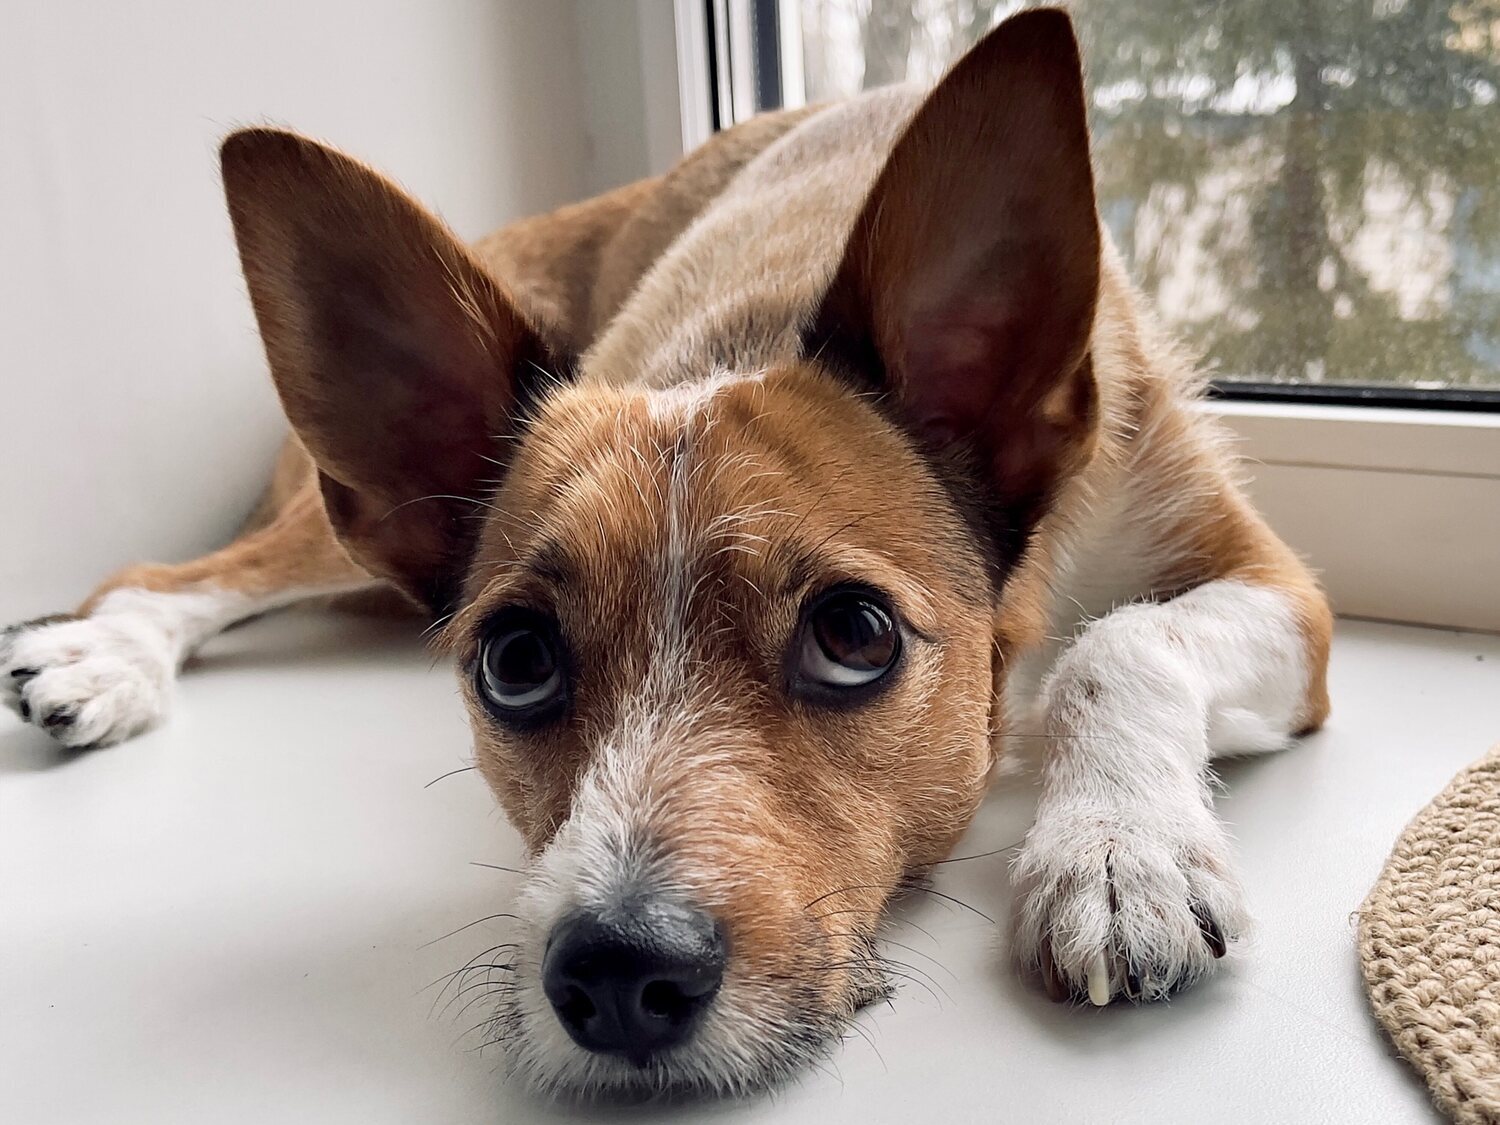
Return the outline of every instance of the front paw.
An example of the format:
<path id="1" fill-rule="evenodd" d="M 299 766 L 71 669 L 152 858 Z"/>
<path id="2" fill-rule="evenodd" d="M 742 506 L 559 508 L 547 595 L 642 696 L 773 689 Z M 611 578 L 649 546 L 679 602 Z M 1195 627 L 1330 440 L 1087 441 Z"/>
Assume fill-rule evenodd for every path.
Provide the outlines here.
<path id="1" fill-rule="evenodd" d="M 1086 997 L 1100 1007 L 1118 996 L 1134 1001 L 1159 1000 L 1205 976 L 1249 926 L 1240 889 L 1229 868 L 1227 835 L 1208 807 L 1195 803 L 1193 808 L 1053 810 L 1041 814 L 1026 840 L 1015 867 L 1019 907 L 1015 931 L 1015 953 L 1023 968 L 1036 972 L 1054 1001 Z"/>
<path id="2" fill-rule="evenodd" d="M 83 748 L 114 744 L 157 724 L 167 712 L 175 667 L 172 654 L 156 634 L 129 621 L 58 616 L 0 629 L 0 703 L 65 746 Z"/>

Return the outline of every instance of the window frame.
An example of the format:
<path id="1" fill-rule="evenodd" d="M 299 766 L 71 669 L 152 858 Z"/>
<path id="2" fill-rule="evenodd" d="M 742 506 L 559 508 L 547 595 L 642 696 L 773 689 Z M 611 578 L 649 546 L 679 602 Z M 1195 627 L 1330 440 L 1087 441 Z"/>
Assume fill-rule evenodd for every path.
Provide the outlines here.
<path id="1" fill-rule="evenodd" d="M 1216 379 L 1200 409 L 1216 417 L 1235 438 L 1250 493 L 1266 518 L 1320 573 L 1337 610 L 1343 615 L 1441 627 L 1500 631 L 1500 388 L 1433 388 L 1346 384 L 1290 384 Z M 740 105 L 749 104 L 744 86 L 757 80 L 742 63 L 737 70 L 725 65 L 730 28 L 769 10 L 779 16 L 780 0 L 672 0 L 676 18 L 682 141 L 687 152 L 735 119 L 737 77 Z M 774 52 L 762 51 L 758 60 L 801 53 L 797 36 L 781 33 Z"/>

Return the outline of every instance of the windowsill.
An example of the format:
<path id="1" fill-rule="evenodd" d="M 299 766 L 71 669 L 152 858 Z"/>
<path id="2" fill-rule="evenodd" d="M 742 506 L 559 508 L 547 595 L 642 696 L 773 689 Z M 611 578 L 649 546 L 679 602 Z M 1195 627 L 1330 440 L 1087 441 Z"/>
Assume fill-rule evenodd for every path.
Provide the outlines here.
<path id="1" fill-rule="evenodd" d="M 1459 411 L 1414 410 L 1377 407 L 1262 403 L 1217 399 L 1208 401 L 1205 408 L 1225 419 L 1234 431 L 1249 442 L 1257 460 L 1335 468 L 1372 469 L 1500 478 L 1500 414 Z"/>
<path id="2" fill-rule="evenodd" d="M 10 795 L 0 822 L 0 900 L 9 905 L 0 977 L 7 1031 L 0 1121 L 316 1121 L 320 1122 L 505 1121 L 518 1125 L 575 1119 L 502 1083 L 503 1061 L 481 1022 L 494 1010 L 474 988 L 445 1011 L 435 981 L 511 933 L 507 919 L 517 879 L 479 864 L 517 865 L 522 851 L 475 771 L 432 780 L 467 763 L 472 752 L 448 669 L 435 669 L 408 626 L 289 612 L 216 638 L 184 678 L 174 720 L 134 743 L 90 754 L 60 754 L 36 731 L 0 715 L 0 791 Z M 887 929 L 890 956 L 930 974 L 932 991 L 903 979 L 891 1005 L 871 1008 L 830 1060 L 773 1097 L 686 1110 L 727 1122 L 942 1121 L 1201 1121 L 1304 1121 L 1436 1122 L 1420 1084 L 1393 1056 L 1368 1015 L 1358 981 L 1351 919 L 1405 821 L 1499 735 L 1492 709 L 1500 639 L 1341 621 L 1333 650 L 1330 728 L 1284 753 L 1227 765 L 1220 809 L 1235 829 L 1237 862 L 1256 923 L 1255 937 L 1210 980 L 1165 1004 L 1097 1010 L 1054 1006 L 1008 970 L 1003 937 L 1011 909 L 1007 850 L 1025 832 L 1034 797 L 1024 784 L 996 791 L 955 854 L 981 857 L 937 869 L 935 887 L 997 920 L 995 925 L 936 896 L 912 895 Z"/>
<path id="3" fill-rule="evenodd" d="M 1500 632 L 1500 414 L 1259 403 L 1211 400 L 1203 408 L 1221 418 L 1238 439 L 1253 498 L 1273 527 L 1319 571 L 1338 612 L 1357 617 Z"/>

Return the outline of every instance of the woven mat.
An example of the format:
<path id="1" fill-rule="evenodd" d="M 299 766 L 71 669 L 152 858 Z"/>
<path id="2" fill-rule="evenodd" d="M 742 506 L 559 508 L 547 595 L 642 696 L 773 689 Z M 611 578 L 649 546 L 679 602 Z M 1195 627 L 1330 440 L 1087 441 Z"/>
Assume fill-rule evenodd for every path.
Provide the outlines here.
<path id="1" fill-rule="evenodd" d="M 1360 913 L 1359 950 L 1366 989 L 1375 1015 L 1397 1047 L 1425 1079 L 1439 1108 L 1460 1123 L 1500 1124 L 1500 750 L 1500 746 L 1462 773 L 1406 827 Z"/>

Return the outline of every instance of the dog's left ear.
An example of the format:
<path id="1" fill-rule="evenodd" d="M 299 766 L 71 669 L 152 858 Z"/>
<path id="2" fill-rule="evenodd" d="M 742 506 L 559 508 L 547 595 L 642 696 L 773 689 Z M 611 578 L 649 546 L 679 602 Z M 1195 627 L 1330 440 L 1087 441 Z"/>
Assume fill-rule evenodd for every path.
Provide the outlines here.
<path id="1" fill-rule="evenodd" d="M 355 560 L 438 613 L 453 600 L 466 569 L 484 496 L 492 491 L 514 417 L 522 406 L 530 373 L 557 366 L 541 335 L 505 289 L 441 223 L 396 186 L 356 160 L 292 133 L 252 128 L 229 136 L 221 152 L 224 183 L 241 259 L 275 384 L 287 416 L 318 467 L 325 509 L 342 543 Z"/>
<path id="2" fill-rule="evenodd" d="M 1038 10 L 1015 16 L 995 29 L 955 65 L 917 111 L 870 192 L 825 299 L 805 336 L 807 355 L 823 352 L 881 387 L 918 443 L 942 459 L 968 461 L 1003 553 L 1017 551 L 1063 479 L 1086 460 L 1094 439 L 1098 401 L 1088 353 L 1100 276 L 1100 237 L 1090 162 L 1081 63 L 1070 19 L 1059 10 Z"/>

